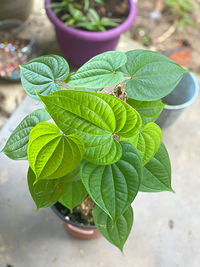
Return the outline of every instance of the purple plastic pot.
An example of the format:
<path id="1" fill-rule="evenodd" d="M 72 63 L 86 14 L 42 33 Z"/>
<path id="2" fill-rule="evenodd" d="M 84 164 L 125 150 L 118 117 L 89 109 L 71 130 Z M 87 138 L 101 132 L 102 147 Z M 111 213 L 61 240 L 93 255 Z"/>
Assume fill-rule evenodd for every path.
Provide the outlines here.
<path id="1" fill-rule="evenodd" d="M 75 29 L 65 25 L 53 12 L 52 8 L 47 8 L 46 11 L 49 18 L 55 27 L 57 39 L 63 54 L 65 58 L 69 61 L 75 66 L 79 67 L 86 62 L 91 58 L 96 55 L 107 51 L 114 50 L 118 43 L 121 34 L 129 29 L 132 25 L 135 19 L 136 15 L 136 3 L 132 0 L 128 0 L 129 4 L 129 14 L 126 20 L 122 24 L 117 27 L 112 29 L 105 32 L 92 32 L 81 30 Z M 45 0 L 45 6 L 51 3 L 51 0 Z"/>

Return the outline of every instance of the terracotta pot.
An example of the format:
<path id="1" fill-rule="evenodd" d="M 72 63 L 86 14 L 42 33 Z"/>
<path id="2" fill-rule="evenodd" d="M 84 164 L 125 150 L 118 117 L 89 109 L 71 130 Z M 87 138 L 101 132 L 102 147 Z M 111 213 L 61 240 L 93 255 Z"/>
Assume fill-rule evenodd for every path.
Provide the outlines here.
<path id="1" fill-rule="evenodd" d="M 85 225 L 81 223 L 71 221 L 68 216 L 64 216 L 60 211 L 60 207 L 61 208 L 67 209 L 62 205 L 63 204 L 57 203 L 51 207 L 58 217 L 62 219 L 62 221 L 63 225 L 67 232 L 68 232 L 73 236 L 80 239 L 88 240 L 97 238 L 101 236 L 95 225 Z"/>
<path id="2" fill-rule="evenodd" d="M 33 1 L 34 0 L 0 0 L 0 20 L 11 19 L 16 19 L 23 20 L 23 21 L 27 19 L 32 9 Z"/>
<path id="3" fill-rule="evenodd" d="M 129 14 L 126 20 L 121 24 L 119 26 L 104 32 L 92 32 L 84 30 L 75 29 L 66 25 L 56 16 L 51 8 L 46 8 L 47 15 L 53 24 L 54 24 L 58 43 L 62 51 L 64 57 L 74 65 L 74 66 L 79 67 L 96 55 L 104 52 L 114 50 L 119 42 L 120 35 L 126 31 L 131 27 L 134 22 L 136 15 L 136 3 L 132 0 L 128 0 L 129 8 Z M 48 6 L 52 0 L 45 0 L 45 6 Z"/>

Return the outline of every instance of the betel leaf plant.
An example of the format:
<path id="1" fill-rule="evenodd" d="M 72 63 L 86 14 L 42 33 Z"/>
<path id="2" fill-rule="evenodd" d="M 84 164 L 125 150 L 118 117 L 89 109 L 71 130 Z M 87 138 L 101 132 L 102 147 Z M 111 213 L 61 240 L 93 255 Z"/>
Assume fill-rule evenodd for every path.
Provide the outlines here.
<path id="1" fill-rule="evenodd" d="M 16 160 L 27 159 L 29 163 L 28 178 L 29 189 L 38 209 L 49 207 L 57 202 L 61 203 L 73 212 L 73 208 L 89 198 L 94 205 L 93 212 L 94 222 L 101 234 L 110 242 L 122 250 L 133 224 L 133 215 L 132 204 L 139 191 L 148 192 L 173 191 L 171 187 L 171 168 L 168 153 L 162 139 L 161 129 L 154 123 L 164 106 L 160 99 L 170 93 L 182 78 L 183 74 L 187 71 L 168 58 L 155 52 L 143 50 L 134 50 L 126 53 L 114 51 L 101 54 L 94 57 L 73 73 L 69 73 L 68 63 L 62 57 L 53 55 L 36 58 L 21 67 L 21 80 L 24 88 L 29 96 L 43 102 L 45 108 L 34 111 L 25 118 L 14 131 L 2 151 L 9 157 Z M 47 122 L 52 118 L 54 122 Z"/>

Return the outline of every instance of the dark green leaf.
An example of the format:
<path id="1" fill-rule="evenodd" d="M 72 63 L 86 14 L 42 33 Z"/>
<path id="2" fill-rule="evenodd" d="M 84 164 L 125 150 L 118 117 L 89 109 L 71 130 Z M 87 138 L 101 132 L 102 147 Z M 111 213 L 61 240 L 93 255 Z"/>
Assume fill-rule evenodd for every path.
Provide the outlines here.
<path id="1" fill-rule="evenodd" d="M 3 152 L 10 158 L 16 160 L 23 160 L 27 159 L 27 146 L 29 138 L 29 134 L 33 127 L 37 125 L 38 123 L 50 120 L 51 118 L 50 116 L 45 109 L 39 109 L 34 111 L 24 118 L 22 121 L 13 132 L 11 135 L 2 151 Z"/>
<path id="2" fill-rule="evenodd" d="M 102 210 L 96 205 L 94 208 L 93 213 L 94 221 L 100 233 L 111 243 L 117 247 L 122 251 L 125 243 L 130 233 L 132 227 L 133 221 L 133 211 L 131 206 L 129 206 L 123 214 L 118 219 L 113 226 L 113 222 L 109 216 Z"/>
<path id="3" fill-rule="evenodd" d="M 162 142 L 161 145 L 158 151 L 152 159 L 152 160 L 147 163 L 144 167 L 143 172 L 143 177 L 141 182 L 140 191 L 145 192 L 152 192 L 169 191 L 173 191 L 171 187 L 171 166 L 169 156 L 164 144 Z"/>
<path id="4" fill-rule="evenodd" d="M 61 80 L 66 79 L 69 73 L 69 66 L 67 62 L 63 57 L 54 55 L 47 55 L 49 56 L 44 56 L 36 58 L 30 61 L 26 64 L 20 67 L 21 73 L 20 71 L 22 85 L 29 96 L 35 99 L 39 99 L 35 91 L 36 89 L 41 95 L 46 95 L 55 91 L 60 90 L 60 85 L 55 80 Z"/>
<path id="5" fill-rule="evenodd" d="M 81 179 L 80 172 L 80 167 L 81 165 L 78 166 L 78 167 L 71 172 L 66 175 L 67 180 L 69 183 L 80 180 Z"/>
<path id="6" fill-rule="evenodd" d="M 110 165 L 102 166 L 95 165 L 88 162 L 85 162 L 82 167 L 82 180 L 84 185 L 90 196 L 97 205 L 102 209 L 115 221 L 123 214 L 126 209 L 133 201 L 137 194 L 139 189 L 142 172 L 142 166 L 140 157 L 136 149 L 133 145 L 128 142 L 119 142 L 122 146 L 123 152 L 122 156 L 120 160 L 114 164 Z"/>
<path id="7" fill-rule="evenodd" d="M 179 83 L 183 76 L 187 71 L 177 64 L 165 56 L 158 53 L 152 51 L 140 50 L 134 50 L 126 53 L 128 59 L 126 65 L 120 68 L 124 75 L 132 78 L 125 80 L 126 86 L 126 90 L 128 97 L 138 100 L 149 101 L 153 100 L 157 100 L 169 94 L 175 87 Z"/>
<path id="8" fill-rule="evenodd" d="M 34 183 L 36 178 L 34 173 L 30 167 L 29 166 L 28 175 L 28 182 L 29 190 L 34 201 L 37 207 L 37 209 L 49 207 L 56 203 L 64 192 L 67 185 L 67 181 L 66 177 L 62 177 L 57 179 L 53 179 L 47 180 L 48 179 L 38 181 L 35 185 Z"/>

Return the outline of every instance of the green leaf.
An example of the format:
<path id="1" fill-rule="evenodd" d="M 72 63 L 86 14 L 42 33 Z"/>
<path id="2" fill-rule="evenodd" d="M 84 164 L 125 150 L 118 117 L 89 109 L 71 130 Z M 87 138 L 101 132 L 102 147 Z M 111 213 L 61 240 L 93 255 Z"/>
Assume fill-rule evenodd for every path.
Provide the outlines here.
<path id="1" fill-rule="evenodd" d="M 81 180 L 76 180 L 78 181 L 75 181 L 68 183 L 65 190 L 59 200 L 60 203 L 72 211 L 74 207 L 75 207 L 79 204 L 85 199 L 88 194 Z"/>
<path id="2" fill-rule="evenodd" d="M 112 109 L 114 113 L 116 122 L 116 127 L 114 133 L 122 137 L 129 137 L 139 132 L 139 131 L 142 126 L 142 121 L 140 116 L 137 111 L 128 105 L 128 104 L 121 100 L 117 98 L 107 94 L 104 94 L 100 93 L 96 94 L 92 94 L 97 96 L 106 102 Z"/>
<path id="3" fill-rule="evenodd" d="M 56 203 L 59 199 L 63 193 L 67 185 L 67 181 L 66 177 L 62 177 L 57 179 L 53 179 L 47 180 L 48 179 L 38 181 L 36 184 L 34 184 L 36 177 L 34 173 L 30 167 L 29 166 L 28 175 L 28 182 L 29 190 L 34 201 L 37 207 L 37 209 L 49 207 Z"/>
<path id="4" fill-rule="evenodd" d="M 43 179 L 53 179 L 61 177 L 69 173 L 75 169 L 80 163 L 83 157 L 84 151 L 84 145 L 82 141 L 79 136 L 73 134 L 65 136 L 66 135 L 61 134 L 57 126 L 53 124 L 43 122 L 45 123 L 40 123 L 33 128 L 30 133 L 28 147 L 27 151 L 29 163 L 36 176 L 36 180 Z"/>
<path id="5" fill-rule="evenodd" d="M 165 105 L 163 104 L 161 100 L 149 101 L 140 101 L 129 98 L 128 100 L 128 104 L 132 106 L 140 115 L 142 119 L 143 126 L 150 122 L 154 122 L 159 116 L 163 109 Z"/>
<path id="6" fill-rule="evenodd" d="M 109 242 L 117 247 L 122 251 L 125 243 L 130 233 L 133 223 L 133 211 L 131 206 L 129 206 L 123 214 L 118 219 L 114 225 L 113 226 L 113 222 L 109 216 L 102 210 L 96 205 L 94 208 L 93 213 L 94 221 L 96 226 L 99 231 Z"/>
<path id="7" fill-rule="evenodd" d="M 162 142 L 161 145 L 158 151 L 152 159 L 151 161 L 150 161 L 144 166 L 143 171 L 143 177 L 141 182 L 140 191 L 145 192 L 154 192 L 169 191 L 173 192 L 172 188 L 171 187 L 171 166 L 169 156 L 164 144 Z"/>
<path id="8" fill-rule="evenodd" d="M 78 166 L 78 167 L 71 172 L 66 175 L 67 182 L 69 183 L 80 180 L 81 179 L 80 172 L 80 167 L 81 165 Z"/>
<path id="9" fill-rule="evenodd" d="M 23 160 L 27 159 L 27 146 L 29 138 L 29 134 L 32 128 L 38 124 L 40 122 L 42 122 L 50 120 L 51 118 L 50 116 L 45 109 L 39 109 L 34 111 L 24 118 L 22 121 L 12 133 L 2 151 L 3 152 L 10 158 L 14 160 Z"/>
<path id="10" fill-rule="evenodd" d="M 85 145 L 85 150 L 84 159 L 93 163 L 102 165 L 107 164 L 111 164 L 119 160 L 121 156 L 121 146 L 113 137 L 114 135 L 125 136 L 129 137 L 133 135 L 133 132 L 138 132 L 141 124 L 141 119 L 138 113 L 132 108 L 130 106 L 119 99 L 107 94 L 103 94 L 87 92 L 80 92 L 73 90 L 58 91 L 48 96 L 40 96 L 40 98 L 43 102 L 47 110 L 58 126 L 64 133 L 69 134 L 74 133 L 80 136 Z"/>
<path id="11" fill-rule="evenodd" d="M 79 68 L 77 72 L 69 77 L 65 82 L 71 87 L 85 87 L 94 89 L 97 88 L 103 88 L 107 86 L 110 86 L 118 84 L 123 80 L 124 74 L 118 69 L 125 64 L 127 60 L 126 56 L 123 52 L 115 51 L 109 51 L 111 52 L 106 52 L 96 56 L 91 59 L 80 68 Z"/>
<path id="12" fill-rule="evenodd" d="M 162 133 L 160 127 L 156 124 L 152 122 L 150 123 L 149 123 L 145 126 L 131 143 L 136 147 L 140 154 L 142 160 L 142 164 L 144 165 L 152 159 L 155 154 L 158 150 L 160 146 L 162 138 Z"/>
<path id="13" fill-rule="evenodd" d="M 120 160 L 114 164 L 110 165 L 102 166 L 95 165 L 88 162 L 85 162 L 82 167 L 82 174 L 81 174 L 83 183 L 90 196 L 97 205 L 102 209 L 116 222 L 119 217 L 123 214 L 126 209 L 133 201 L 137 194 L 139 189 L 142 172 L 142 166 L 140 157 L 136 149 L 133 145 L 128 142 L 119 142 L 122 146 L 123 152 L 122 156 Z"/>
<path id="14" fill-rule="evenodd" d="M 183 76 L 187 71 L 177 64 L 165 56 L 158 53 L 152 51 L 140 50 L 134 50 L 126 53 L 128 59 L 126 65 L 120 68 L 124 75 L 132 78 L 125 80 L 126 86 L 126 90 L 128 97 L 138 100 L 149 101 L 153 100 L 157 100 L 169 94 L 176 86 L 179 83 Z"/>
<path id="15" fill-rule="evenodd" d="M 30 61 L 26 64 L 20 67 L 21 73 L 20 71 L 22 85 L 25 90 L 29 96 L 35 99 L 38 99 L 37 95 L 35 91 L 36 89 L 41 95 L 46 95 L 55 91 L 60 90 L 60 85 L 56 83 L 56 80 L 61 80 L 66 79 L 69 73 L 69 66 L 67 62 L 63 57 L 54 55 L 47 55 L 49 56 L 44 56 L 36 58 Z"/>

